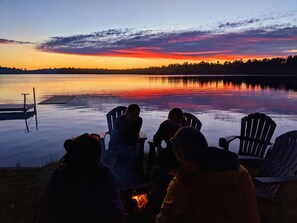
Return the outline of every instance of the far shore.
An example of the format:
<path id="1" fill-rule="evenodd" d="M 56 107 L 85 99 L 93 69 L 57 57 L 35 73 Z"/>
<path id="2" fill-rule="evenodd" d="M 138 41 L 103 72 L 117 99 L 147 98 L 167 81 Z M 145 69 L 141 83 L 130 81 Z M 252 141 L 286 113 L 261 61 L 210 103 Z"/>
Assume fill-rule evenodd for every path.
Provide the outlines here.
<path id="1" fill-rule="evenodd" d="M 155 66 L 144 68 L 116 69 L 98 68 L 76 68 L 72 67 L 54 68 L 45 68 L 29 70 L 25 69 L 6 67 L 2 67 L 0 64 L 0 74 L 142 74 L 165 75 L 219 75 L 217 74 L 226 75 L 239 75 L 237 74 L 246 75 L 297 75 L 297 55 L 290 55 L 286 57 L 266 58 L 261 60 L 255 59 L 249 59 L 245 61 L 241 59 L 232 61 L 218 62 L 208 62 L 202 61 L 198 63 L 191 63 L 185 62 L 181 64 L 174 64 L 164 65 L 160 67 Z"/>

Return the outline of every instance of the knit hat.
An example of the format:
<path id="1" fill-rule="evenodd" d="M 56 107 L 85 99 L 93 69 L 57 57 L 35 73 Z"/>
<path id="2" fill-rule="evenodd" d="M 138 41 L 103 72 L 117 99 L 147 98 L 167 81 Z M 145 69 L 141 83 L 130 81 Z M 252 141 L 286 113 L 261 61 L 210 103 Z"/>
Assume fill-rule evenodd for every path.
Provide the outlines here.
<path id="1" fill-rule="evenodd" d="M 208 144 L 206 139 L 202 133 L 196 128 L 190 127 L 181 127 L 176 133 L 170 140 L 173 144 L 175 146 L 182 150 L 182 151 L 187 153 L 187 151 L 191 153 L 192 150 L 194 153 L 201 152 L 208 150 Z"/>
<path id="2" fill-rule="evenodd" d="M 100 159 L 102 151 L 99 139 L 100 141 L 100 136 L 96 134 L 90 134 L 86 133 L 84 134 L 79 136 L 75 138 L 66 140 L 64 143 L 64 147 L 67 153 L 65 159 L 64 163 L 71 163 L 75 164 L 82 165 L 88 164 L 96 162 Z"/>

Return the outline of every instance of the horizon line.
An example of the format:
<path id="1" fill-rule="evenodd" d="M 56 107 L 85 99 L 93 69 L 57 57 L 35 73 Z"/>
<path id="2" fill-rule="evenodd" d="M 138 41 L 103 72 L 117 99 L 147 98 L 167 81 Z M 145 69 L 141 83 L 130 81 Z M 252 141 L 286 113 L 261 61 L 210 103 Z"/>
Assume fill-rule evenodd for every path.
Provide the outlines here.
<path id="1" fill-rule="evenodd" d="M 280 57 L 278 56 L 273 56 L 257 58 L 242 58 L 231 60 L 222 60 L 206 61 L 202 60 L 196 63 L 192 63 L 187 61 L 184 61 L 180 63 L 170 63 L 166 65 L 165 64 L 157 66 L 140 67 L 126 68 L 109 68 L 89 67 L 69 67 L 65 66 L 63 67 L 45 68 L 29 69 L 25 68 L 13 67 L 9 67 L 0 65 L 0 68 L 16 69 L 20 70 L 29 71 L 47 70 L 64 69 L 90 69 L 107 70 L 125 71 L 138 69 L 142 69 L 159 68 L 168 67 L 171 65 L 198 65 L 202 63 L 204 63 L 212 65 L 225 65 L 223 64 L 227 62 L 229 63 L 233 63 L 237 61 L 241 61 L 245 63 L 249 61 L 262 61 L 266 59 L 268 60 L 275 59 L 287 59 L 290 57 L 296 57 L 297 55 L 297 54 L 293 55 L 289 55 Z"/>

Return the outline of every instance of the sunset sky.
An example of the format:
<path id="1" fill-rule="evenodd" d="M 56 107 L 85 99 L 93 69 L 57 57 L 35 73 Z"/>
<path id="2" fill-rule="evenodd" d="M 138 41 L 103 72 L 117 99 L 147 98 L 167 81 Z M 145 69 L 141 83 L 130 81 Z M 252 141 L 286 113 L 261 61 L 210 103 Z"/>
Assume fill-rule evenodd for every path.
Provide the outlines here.
<path id="1" fill-rule="evenodd" d="M 252 0 L 246 1 L 224 0 L 210 0 L 206 1 L 196 0 L 151 0 L 147 1 L 137 0 L 53 0 L 49 1 L 35 0 L 0 0 L 0 66 L 29 69 L 67 67 L 96 68 L 135 68 L 164 65 L 184 62 L 197 63 L 202 60 L 211 62 L 240 59 L 259 59 L 267 57 L 284 57 L 297 54 L 297 0 Z"/>

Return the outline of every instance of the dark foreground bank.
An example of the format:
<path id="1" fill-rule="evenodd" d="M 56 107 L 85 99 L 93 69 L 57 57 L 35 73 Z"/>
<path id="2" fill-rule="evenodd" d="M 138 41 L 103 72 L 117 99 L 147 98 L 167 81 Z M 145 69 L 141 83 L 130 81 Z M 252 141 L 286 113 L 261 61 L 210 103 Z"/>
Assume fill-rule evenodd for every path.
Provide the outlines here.
<path id="1" fill-rule="evenodd" d="M 4 168 L 0 169 L 0 215 L 1 223 L 32 223 L 37 209 L 38 209 L 40 199 L 43 193 L 45 187 L 50 178 L 51 175 L 57 166 L 57 164 L 52 164 L 39 168 Z M 284 192 L 281 196 L 280 202 L 283 202 L 284 211 L 286 222 L 297 222 L 297 209 L 296 205 L 297 197 L 297 183 L 293 184 L 289 184 Z M 268 204 L 261 204 L 259 207 L 262 222 L 280 222 L 279 219 L 278 213 L 273 207 Z M 146 216 L 146 220 L 153 220 L 155 216 Z M 137 216 L 138 220 L 140 216 Z"/>

